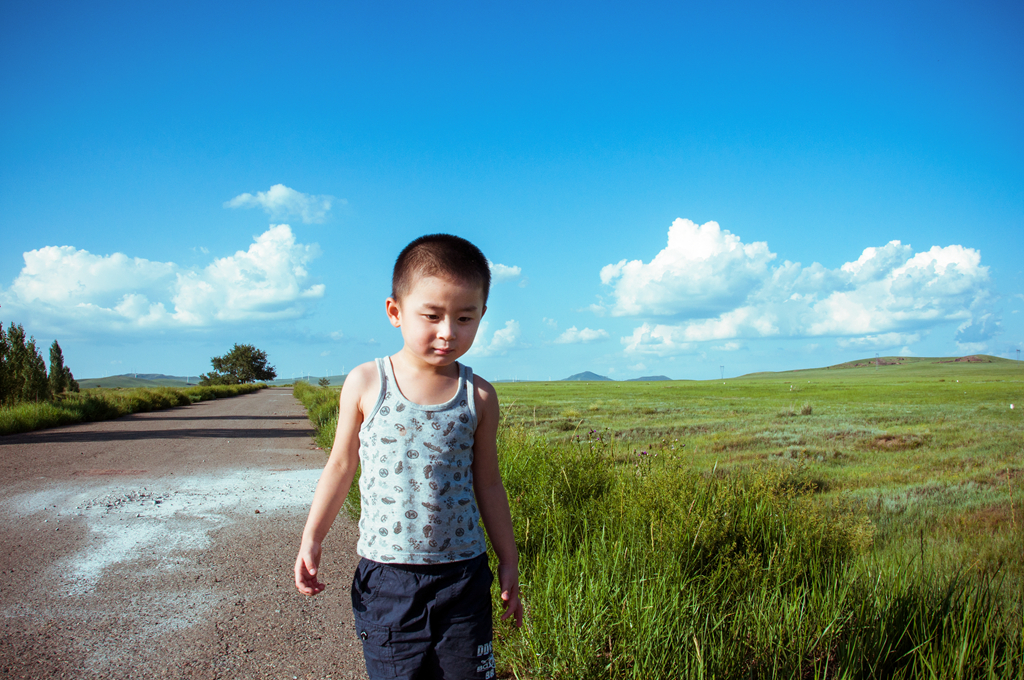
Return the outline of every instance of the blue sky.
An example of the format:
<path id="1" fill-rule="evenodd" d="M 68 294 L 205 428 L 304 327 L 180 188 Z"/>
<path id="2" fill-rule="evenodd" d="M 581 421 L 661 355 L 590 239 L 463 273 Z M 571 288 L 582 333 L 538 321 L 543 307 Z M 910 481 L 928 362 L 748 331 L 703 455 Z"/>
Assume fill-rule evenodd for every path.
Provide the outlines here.
<path id="1" fill-rule="evenodd" d="M 1024 344 L 1024 10 L 1019 3 L 789 3 L 782 7 L 750 3 L 377 3 L 62 3 L 7 1 L 0 6 L 0 320 L 18 322 L 45 345 L 57 337 L 77 378 L 134 371 L 195 375 L 237 341 L 264 348 L 281 376 L 336 373 L 401 347 L 383 312 L 393 260 L 403 245 L 423 233 L 454 232 L 476 242 L 495 265 L 496 278 L 483 330 L 467 362 L 488 379 L 558 379 L 586 369 L 619 379 L 660 374 L 686 380 L 815 366 L 880 355 L 950 356 L 982 352 L 1012 358 Z"/>

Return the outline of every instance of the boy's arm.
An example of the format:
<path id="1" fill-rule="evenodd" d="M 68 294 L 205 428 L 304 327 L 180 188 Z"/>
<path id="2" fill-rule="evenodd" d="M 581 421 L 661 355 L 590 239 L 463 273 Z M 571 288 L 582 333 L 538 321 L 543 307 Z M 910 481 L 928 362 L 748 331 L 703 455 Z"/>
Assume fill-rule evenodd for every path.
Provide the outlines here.
<path id="1" fill-rule="evenodd" d="M 330 456 L 317 485 L 309 514 L 302 536 L 301 543 L 295 565 L 295 584 L 300 593 L 313 596 L 326 588 L 317 578 L 321 553 L 321 544 L 343 504 L 354 478 L 359 461 L 359 430 L 363 417 L 362 399 L 364 394 L 377 383 L 375 364 L 367 363 L 353 370 L 346 379 L 340 394 L 338 423 Z"/>
<path id="2" fill-rule="evenodd" d="M 493 386 L 478 376 L 474 376 L 475 397 L 478 422 L 474 438 L 474 459 L 472 467 L 476 500 L 489 538 L 499 561 L 499 582 L 502 600 L 506 611 L 502 616 L 502 621 L 514 616 L 515 626 L 522 626 L 523 608 L 519 595 L 518 551 L 515 542 L 507 495 L 503 486 L 498 465 L 496 438 L 499 418 L 498 398 Z"/>

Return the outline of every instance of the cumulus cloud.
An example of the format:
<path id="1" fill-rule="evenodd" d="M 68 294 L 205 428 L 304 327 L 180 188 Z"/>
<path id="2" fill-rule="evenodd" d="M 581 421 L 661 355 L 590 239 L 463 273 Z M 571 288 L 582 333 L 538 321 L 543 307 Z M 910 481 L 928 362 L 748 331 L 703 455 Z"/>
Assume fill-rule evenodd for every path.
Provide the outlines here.
<path id="1" fill-rule="evenodd" d="M 469 353 L 470 355 L 486 357 L 507 354 L 508 351 L 525 347 L 521 339 L 521 331 L 520 324 L 514 320 L 509 320 L 502 329 L 495 331 L 489 341 L 484 340 L 488 327 L 487 321 L 481 322 L 475 343 Z"/>
<path id="2" fill-rule="evenodd" d="M 605 266 L 601 271 L 602 282 L 612 287 L 614 301 L 608 309 L 612 314 L 666 319 L 661 323 L 646 322 L 622 340 L 628 352 L 661 356 L 688 351 L 698 342 L 768 337 L 837 337 L 849 347 L 894 347 L 918 341 L 926 330 L 944 322 L 959 321 L 964 346 L 992 336 L 999 321 L 989 319 L 984 307 L 988 300 L 988 268 L 982 265 L 979 251 L 959 245 L 937 246 L 915 254 L 910 246 L 894 240 L 884 246 L 866 248 L 857 259 L 832 270 L 816 263 L 806 267 L 789 261 L 778 262 L 765 243 L 744 244 L 739 237 L 711 222 L 698 226 L 687 220 L 676 220 L 669 231 L 668 245 L 648 264 L 638 260 Z"/>
<path id="3" fill-rule="evenodd" d="M 50 328 L 66 328 L 84 331 L 120 331 L 214 326 L 225 323 L 296 318 L 304 315 L 309 302 L 324 295 L 323 284 L 310 284 L 306 264 L 319 254 L 318 246 L 296 243 L 289 225 L 278 225 L 257 236 L 247 251 L 217 259 L 203 269 L 186 269 L 169 262 L 156 262 L 119 253 L 101 256 L 70 246 L 50 246 L 23 253 L 25 265 L 10 287 L 0 294 L 4 306 L 21 310 L 26 316 Z"/>
<path id="4" fill-rule="evenodd" d="M 776 257 L 763 242 L 743 244 L 738 237 L 713 222 L 698 226 L 690 220 L 676 219 L 669 229 L 667 246 L 647 265 L 639 260 L 625 261 L 605 266 L 600 273 L 602 283 L 613 286 L 615 302 L 610 312 L 615 316 L 638 315 L 704 317 L 723 312 L 741 303 L 764 279 L 769 263 Z"/>
<path id="5" fill-rule="evenodd" d="M 493 282 L 501 282 L 514 280 L 520 277 L 522 272 L 521 267 L 517 266 L 508 266 L 503 264 L 499 264 L 488 261 L 490 268 Z"/>
<path id="6" fill-rule="evenodd" d="M 257 207 L 263 209 L 272 219 L 279 220 L 298 218 L 305 224 L 324 222 L 336 198 L 328 195 L 315 195 L 305 194 L 281 184 L 275 184 L 267 192 L 258 192 L 254 195 L 250 193 L 243 193 L 224 203 L 225 208 L 250 208 Z M 339 203 L 346 203 L 345 199 L 341 199 Z"/>
<path id="7" fill-rule="evenodd" d="M 607 339 L 609 336 L 608 332 L 602 329 L 598 329 L 594 330 L 589 328 L 578 330 L 576 326 L 572 326 L 561 334 L 554 342 L 558 344 L 573 344 L 588 343 L 600 340 Z"/>
<path id="8" fill-rule="evenodd" d="M 178 274 L 173 299 L 176 320 L 188 325 L 206 325 L 219 321 L 270 320 L 300 317 L 305 309 L 303 301 L 323 297 L 325 288 L 322 283 L 303 288 L 310 275 L 304 265 L 319 255 L 319 246 L 298 244 L 289 226 L 283 224 L 272 227 L 257 238 L 247 251 L 238 251 L 232 256 L 218 259 L 200 272 L 191 271 Z"/>

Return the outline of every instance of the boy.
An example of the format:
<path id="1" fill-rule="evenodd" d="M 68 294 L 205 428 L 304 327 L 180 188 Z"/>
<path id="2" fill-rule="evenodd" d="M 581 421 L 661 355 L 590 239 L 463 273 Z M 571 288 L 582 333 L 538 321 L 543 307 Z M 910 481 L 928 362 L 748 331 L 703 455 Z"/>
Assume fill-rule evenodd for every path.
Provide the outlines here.
<path id="1" fill-rule="evenodd" d="M 523 611 L 518 588 L 518 559 L 507 498 L 498 469 L 496 438 L 499 414 L 495 389 L 456 360 L 470 349 L 486 307 L 490 278 L 489 264 L 478 248 L 460 237 L 438 234 L 417 238 L 401 252 L 394 267 L 392 294 L 386 301 L 387 318 L 401 331 L 404 343 L 399 353 L 359 366 L 348 375 L 341 392 L 338 423 L 331 455 L 318 483 L 295 565 L 295 584 L 301 593 L 314 596 L 326 587 L 317 579 L 322 542 L 341 507 L 360 463 L 361 520 L 357 551 L 362 558 L 353 579 L 352 596 L 355 621 L 370 678 L 469 679 L 494 677 L 489 570 L 480 517 L 499 560 L 499 581 L 505 614 L 521 626 Z"/>

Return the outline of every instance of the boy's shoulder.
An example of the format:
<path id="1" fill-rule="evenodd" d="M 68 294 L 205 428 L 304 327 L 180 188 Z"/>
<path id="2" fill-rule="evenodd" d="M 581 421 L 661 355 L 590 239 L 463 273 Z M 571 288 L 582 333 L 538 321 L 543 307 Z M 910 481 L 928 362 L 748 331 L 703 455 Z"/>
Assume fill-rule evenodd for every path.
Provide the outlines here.
<path id="1" fill-rule="evenodd" d="M 472 378 L 472 388 L 474 392 L 474 397 L 479 406 L 478 410 L 482 413 L 486 413 L 491 407 L 496 408 L 498 401 L 498 397 L 495 389 L 492 384 L 474 372 Z"/>
<path id="2" fill-rule="evenodd" d="M 377 365 L 374 360 L 360 365 L 350 371 L 344 381 L 341 397 L 343 401 L 349 399 L 351 403 L 358 406 L 360 411 L 365 410 L 370 399 L 375 398 L 380 387 Z"/>
<path id="3" fill-rule="evenodd" d="M 378 383 L 378 370 L 376 361 L 370 361 L 359 365 L 352 370 L 345 378 L 344 385 L 348 386 L 351 382 L 354 387 L 358 385 L 365 385 L 369 383 Z"/>

